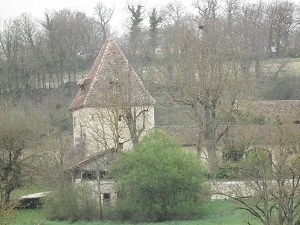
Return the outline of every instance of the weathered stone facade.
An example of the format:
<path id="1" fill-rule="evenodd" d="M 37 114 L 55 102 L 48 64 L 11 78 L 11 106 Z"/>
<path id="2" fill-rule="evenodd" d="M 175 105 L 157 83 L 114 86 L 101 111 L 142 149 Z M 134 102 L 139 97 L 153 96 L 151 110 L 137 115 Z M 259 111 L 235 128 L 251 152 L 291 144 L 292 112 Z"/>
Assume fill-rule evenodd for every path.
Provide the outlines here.
<path id="1" fill-rule="evenodd" d="M 69 108 L 73 116 L 73 126 L 74 146 L 79 146 L 84 149 L 84 158 L 101 151 L 113 148 L 117 150 L 129 150 L 146 132 L 154 127 L 154 109 L 155 101 L 146 89 L 138 76 L 132 68 L 120 48 L 114 40 L 109 39 L 103 46 L 90 71 L 86 78 L 78 82 L 80 89 L 77 95 Z"/>
<path id="2" fill-rule="evenodd" d="M 133 147 L 130 131 L 127 123 L 124 118 L 117 113 L 115 108 L 98 108 L 86 107 L 73 112 L 73 128 L 74 146 L 81 142 L 85 152 L 84 157 L 90 156 L 100 151 L 104 151 L 108 149 L 119 149 L 123 151 L 127 151 Z M 135 119 L 136 125 L 136 129 L 142 131 L 141 137 L 154 127 L 154 106 L 148 107 L 134 107 L 130 109 L 133 114 L 138 114 L 142 115 Z"/>
<path id="3" fill-rule="evenodd" d="M 113 205 L 116 199 L 116 191 L 115 184 L 112 180 L 108 180 L 105 175 L 111 162 L 115 159 L 117 152 L 130 150 L 139 140 L 143 136 L 154 127 L 154 109 L 155 101 L 146 89 L 138 76 L 132 68 L 120 48 L 114 40 L 109 39 L 103 46 L 92 67 L 87 77 L 78 83 L 80 90 L 68 109 L 72 112 L 73 120 L 73 129 L 74 147 L 72 157 L 73 161 L 68 169 L 71 173 L 72 181 L 77 184 L 86 184 L 92 187 L 98 199 L 100 195 L 103 205 L 108 204 Z"/>

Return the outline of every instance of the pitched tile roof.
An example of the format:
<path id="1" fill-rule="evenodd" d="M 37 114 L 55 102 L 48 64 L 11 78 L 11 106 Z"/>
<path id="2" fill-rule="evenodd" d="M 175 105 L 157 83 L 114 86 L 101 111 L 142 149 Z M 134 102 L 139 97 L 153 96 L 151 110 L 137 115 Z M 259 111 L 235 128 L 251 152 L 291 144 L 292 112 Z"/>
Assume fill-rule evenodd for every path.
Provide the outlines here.
<path id="1" fill-rule="evenodd" d="M 119 46 L 114 40 L 110 38 L 103 45 L 95 61 L 86 78 L 78 82 L 80 89 L 77 95 L 71 104 L 69 108 L 70 111 L 74 111 L 84 107 L 99 107 L 103 108 L 117 105 L 124 106 L 129 106 L 133 107 L 154 105 L 155 101 L 148 91 L 147 91 L 142 82 L 129 63 Z"/>
<path id="2" fill-rule="evenodd" d="M 173 126 L 162 126 L 158 127 L 154 127 L 157 129 L 161 131 L 176 141 L 180 144 L 184 146 L 188 146 L 197 145 L 198 139 L 198 129 L 195 127 L 191 127 Z"/>
<path id="3" fill-rule="evenodd" d="M 299 125 L 293 124 L 289 124 L 285 125 L 239 125 L 233 126 L 229 129 L 228 133 L 229 137 L 234 139 L 236 143 L 240 143 L 252 145 L 273 145 L 278 144 L 279 140 L 281 141 L 283 145 L 288 144 L 293 144 L 295 141 L 299 143 L 300 128 Z M 184 146 L 197 146 L 198 142 L 198 137 L 199 133 L 198 128 L 194 127 L 182 127 L 173 126 L 169 127 L 157 127 L 155 128 L 163 132 Z M 226 127 L 224 126 L 218 126 L 218 133 L 223 132 Z"/>
<path id="4" fill-rule="evenodd" d="M 90 162 L 94 160 L 98 160 L 100 158 L 108 155 L 109 156 L 109 160 L 112 161 L 115 159 L 116 155 L 115 149 L 111 148 L 113 149 L 108 149 L 104 151 L 99 152 L 86 158 L 79 162 L 77 164 L 70 167 L 66 170 L 70 170 L 70 171 L 78 169 L 81 166 Z"/>
<path id="5" fill-rule="evenodd" d="M 255 114 L 260 114 L 265 116 L 271 120 L 271 121 L 275 121 L 278 117 L 280 120 L 287 121 L 291 121 L 291 122 L 300 120 L 300 100 L 280 100 L 268 101 L 266 100 L 264 101 L 242 102 L 238 103 L 242 110 L 244 110 L 243 109 Z"/>

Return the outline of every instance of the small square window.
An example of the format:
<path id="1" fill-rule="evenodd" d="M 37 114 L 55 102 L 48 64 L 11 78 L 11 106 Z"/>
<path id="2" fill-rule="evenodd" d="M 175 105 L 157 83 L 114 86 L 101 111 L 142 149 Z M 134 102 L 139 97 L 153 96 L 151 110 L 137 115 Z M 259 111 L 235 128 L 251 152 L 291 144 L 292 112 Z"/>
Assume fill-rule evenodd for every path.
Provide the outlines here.
<path id="1" fill-rule="evenodd" d="M 104 193 L 103 196 L 104 199 L 109 199 L 110 197 L 110 193 Z"/>

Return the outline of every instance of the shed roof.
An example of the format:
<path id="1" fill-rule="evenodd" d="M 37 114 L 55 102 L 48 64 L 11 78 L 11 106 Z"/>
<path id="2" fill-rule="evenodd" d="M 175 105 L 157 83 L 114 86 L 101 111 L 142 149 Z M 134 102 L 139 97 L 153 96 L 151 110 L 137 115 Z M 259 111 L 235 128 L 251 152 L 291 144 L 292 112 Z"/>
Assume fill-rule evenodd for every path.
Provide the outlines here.
<path id="1" fill-rule="evenodd" d="M 262 101 L 255 101 L 249 102 L 251 101 L 245 102 L 247 101 L 240 102 L 238 103 L 242 110 L 246 110 L 252 113 L 256 114 L 260 114 L 265 116 L 271 120 L 273 121 L 277 119 L 279 119 L 285 121 L 291 121 L 291 122 L 300 120 L 300 100 L 264 100 Z"/>
<path id="2" fill-rule="evenodd" d="M 111 37 L 103 45 L 88 75 L 85 79 L 79 81 L 78 84 L 80 88 L 77 95 L 71 104 L 69 108 L 70 111 L 74 111 L 86 107 L 98 107 L 103 108 L 115 106 L 115 105 L 135 107 L 154 105 L 155 101 L 148 91 L 146 89 L 139 77 L 129 63 L 124 54 L 116 42 Z"/>
<path id="3" fill-rule="evenodd" d="M 81 167 L 81 166 L 89 163 L 95 160 L 97 160 L 106 156 L 109 156 L 108 159 L 110 162 L 114 160 L 116 155 L 115 153 L 115 149 L 111 148 L 113 149 L 108 149 L 104 151 L 102 151 L 88 157 L 69 168 L 67 169 L 71 171 L 72 171 L 77 169 Z"/>
<path id="4" fill-rule="evenodd" d="M 295 144 L 295 142 L 299 144 L 300 125 L 294 124 L 284 124 L 282 125 L 237 125 L 233 126 L 229 129 L 227 134 L 230 138 L 235 140 L 236 143 L 240 143 L 252 145 L 254 144 L 259 145 L 267 145 L 271 146 L 273 145 L 277 145 L 280 140 L 282 145 Z M 198 144 L 199 131 L 197 127 L 183 127 L 172 126 L 168 127 L 155 127 L 160 130 L 175 140 L 180 144 L 184 146 L 197 146 Z M 219 134 L 225 130 L 227 126 L 219 126 L 217 132 Z"/>

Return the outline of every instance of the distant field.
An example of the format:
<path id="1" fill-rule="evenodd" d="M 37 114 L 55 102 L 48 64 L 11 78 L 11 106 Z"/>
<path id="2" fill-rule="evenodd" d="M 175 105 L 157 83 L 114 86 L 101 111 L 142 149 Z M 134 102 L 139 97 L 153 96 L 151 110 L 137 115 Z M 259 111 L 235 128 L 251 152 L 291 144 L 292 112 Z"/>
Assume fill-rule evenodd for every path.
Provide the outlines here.
<path id="1" fill-rule="evenodd" d="M 249 218 L 245 212 L 240 210 L 234 210 L 235 204 L 230 201 L 225 201 L 217 200 L 207 204 L 203 210 L 203 218 L 195 221 L 174 221 L 170 222 L 160 223 L 160 225 L 240 225 L 247 224 Z M 21 210 L 17 211 L 14 215 L 14 221 L 11 225 L 66 225 L 71 223 L 68 221 L 64 222 L 60 222 L 48 221 L 42 217 L 42 210 L 38 209 L 36 210 Z M 128 223 L 109 221 L 104 222 L 76 222 L 71 224 L 78 225 L 126 225 L 130 225 Z M 251 224 L 256 225 L 261 225 L 258 221 L 251 220 Z M 157 223 L 143 223 L 142 225 L 157 225 Z M 139 225 L 138 223 L 134 225 Z"/>

